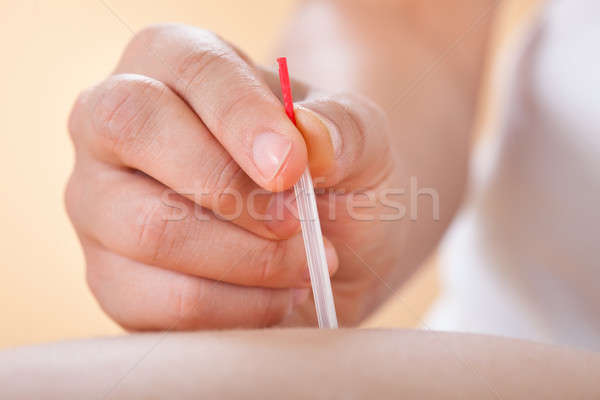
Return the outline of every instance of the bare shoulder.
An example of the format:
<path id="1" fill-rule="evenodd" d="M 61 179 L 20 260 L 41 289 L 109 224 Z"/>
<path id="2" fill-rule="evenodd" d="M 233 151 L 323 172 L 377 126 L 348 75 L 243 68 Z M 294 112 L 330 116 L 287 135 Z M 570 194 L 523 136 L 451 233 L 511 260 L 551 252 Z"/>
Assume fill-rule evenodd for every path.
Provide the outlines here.
<path id="1" fill-rule="evenodd" d="M 0 386 L 10 399 L 42 398 L 106 398 L 115 399 L 170 398 L 282 398 L 390 398 L 451 399 L 455 398 L 500 399 L 529 398 L 560 399 L 568 398 L 600 399 L 600 384 L 597 377 L 600 366 L 600 355 L 594 352 L 486 336 L 401 330 L 343 330 L 329 331 L 287 329 L 282 330 L 232 331 L 196 333 L 158 333 L 62 342 L 0 351 Z"/>

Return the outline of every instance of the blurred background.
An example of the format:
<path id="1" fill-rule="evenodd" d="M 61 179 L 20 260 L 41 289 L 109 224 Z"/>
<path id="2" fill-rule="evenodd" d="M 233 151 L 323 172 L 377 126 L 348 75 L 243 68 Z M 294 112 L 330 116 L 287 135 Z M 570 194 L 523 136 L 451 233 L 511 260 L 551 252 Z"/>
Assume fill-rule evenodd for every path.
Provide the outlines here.
<path id="1" fill-rule="evenodd" d="M 76 237 L 64 210 L 62 195 L 74 159 L 66 128 L 66 121 L 71 105 L 79 91 L 99 81 L 109 74 L 133 32 L 154 22 L 180 22 L 213 30 L 240 47 L 259 62 L 271 62 L 269 53 L 294 6 L 295 0 L 271 0 L 167 1 L 111 0 L 57 1 L 25 0 L 21 1 L 0 1 L 0 42 L 3 55 L 0 70 L 3 81 L 1 87 L 0 180 L 3 186 L 0 201 L 0 249 L 1 253 L 0 310 L 2 325 L 0 332 L 0 348 L 69 338 L 116 334 L 123 331 L 104 315 L 85 286 L 83 257 Z M 367 322 L 367 326 L 413 327 L 440 291 L 433 259 L 385 306 Z M 526 16 L 531 1 L 511 0 L 502 5 L 489 64 L 493 68 L 495 55 L 510 36 L 511 27 Z M 488 89 L 483 91 L 480 126 L 493 116 L 492 92 Z"/>

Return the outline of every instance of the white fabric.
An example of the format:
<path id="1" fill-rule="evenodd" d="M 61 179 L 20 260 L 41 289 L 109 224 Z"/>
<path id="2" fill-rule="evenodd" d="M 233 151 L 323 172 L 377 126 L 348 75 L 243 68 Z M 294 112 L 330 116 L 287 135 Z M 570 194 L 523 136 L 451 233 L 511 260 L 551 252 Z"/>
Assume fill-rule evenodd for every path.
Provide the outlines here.
<path id="1" fill-rule="evenodd" d="M 443 243 L 440 256 L 443 278 L 443 292 L 424 324 L 427 328 L 496 334 L 600 349 L 600 0 L 564 0 L 549 2 L 534 26 L 530 26 L 512 51 L 497 80 L 503 105 L 503 121 L 493 140 L 484 141 L 477 150 L 472 163 L 473 181 L 468 203 L 452 227 Z"/>

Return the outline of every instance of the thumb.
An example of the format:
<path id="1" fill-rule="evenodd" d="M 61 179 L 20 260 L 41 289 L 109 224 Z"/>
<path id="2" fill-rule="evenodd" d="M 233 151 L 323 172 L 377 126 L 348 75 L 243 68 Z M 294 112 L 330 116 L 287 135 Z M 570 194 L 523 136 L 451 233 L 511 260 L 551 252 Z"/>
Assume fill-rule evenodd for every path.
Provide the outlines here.
<path id="1" fill-rule="evenodd" d="M 311 99 L 295 104 L 295 113 L 297 125 L 307 144 L 309 164 L 316 185 L 322 187 L 341 187 L 347 190 L 374 186 L 389 173 L 392 163 L 387 119 L 383 111 L 373 102 L 365 98 L 353 95 L 339 95 L 323 98 Z"/>

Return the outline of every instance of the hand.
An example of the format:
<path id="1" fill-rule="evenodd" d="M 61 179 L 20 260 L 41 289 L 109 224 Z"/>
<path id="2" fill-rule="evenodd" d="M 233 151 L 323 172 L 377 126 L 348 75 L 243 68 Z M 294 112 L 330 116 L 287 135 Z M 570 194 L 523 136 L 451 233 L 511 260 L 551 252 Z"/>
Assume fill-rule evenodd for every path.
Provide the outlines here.
<path id="1" fill-rule="evenodd" d="M 397 244 L 405 225 L 396 216 L 401 207 L 390 207 L 391 199 L 380 197 L 364 208 L 365 194 L 353 199 L 359 191 L 368 190 L 378 197 L 388 189 L 399 187 L 398 166 L 389 140 L 385 115 L 371 102 L 355 95 L 323 94 L 304 84 L 294 83 L 298 130 L 288 119 L 276 94 L 280 92 L 276 73 L 253 65 L 245 55 L 210 32 L 184 26 L 162 25 L 148 28 L 135 36 L 124 53 L 113 75 L 79 95 L 68 122 L 76 153 L 76 163 L 66 191 L 66 207 L 82 244 L 86 260 L 88 285 L 104 310 L 125 328 L 137 330 L 251 327 L 316 323 L 300 226 L 294 214 L 292 187 L 309 164 L 318 187 L 327 190 L 318 200 L 338 315 L 342 325 L 357 324 L 386 296 L 388 290 L 381 280 L 398 281 L 396 271 L 403 249 Z M 361 208 L 347 206 L 362 201 Z"/>

